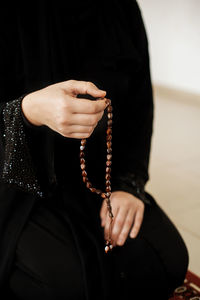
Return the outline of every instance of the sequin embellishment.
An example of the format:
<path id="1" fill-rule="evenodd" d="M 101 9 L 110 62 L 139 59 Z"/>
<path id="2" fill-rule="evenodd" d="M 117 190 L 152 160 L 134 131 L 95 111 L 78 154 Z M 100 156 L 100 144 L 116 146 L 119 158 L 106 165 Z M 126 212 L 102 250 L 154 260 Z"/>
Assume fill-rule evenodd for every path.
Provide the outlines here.
<path id="1" fill-rule="evenodd" d="M 13 185 L 24 191 L 32 193 L 40 197 L 44 197 L 42 192 L 36 175 L 36 171 L 34 167 L 28 145 L 23 121 L 21 111 L 21 102 L 24 96 L 15 100 L 7 102 L 3 110 L 3 114 L 4 130 L 3 134 L 4 154 L 4 159 L 2 169 L 1 180 L 6 183 Z"/>

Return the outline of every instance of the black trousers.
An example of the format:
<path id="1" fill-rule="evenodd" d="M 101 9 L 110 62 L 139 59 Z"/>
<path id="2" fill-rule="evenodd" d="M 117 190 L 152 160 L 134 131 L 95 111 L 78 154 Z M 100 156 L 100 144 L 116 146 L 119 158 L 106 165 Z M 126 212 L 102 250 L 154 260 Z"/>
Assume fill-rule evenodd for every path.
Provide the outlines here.
<path id="1" fill-rule="evenodd" d="M 15 262 L 9 283 L 11 291 L 16 297 L 16 299 L 30 300 L 35 299 L 42 300 L 52 299 L 85 300 L 83 278 L 80 260 L 77 251 L 72 233 L 67 223 L 63 224 L 56 214 L 41 207 L 34 212 L 23 230 L 18 243 Z M 157 204 L 151 207 L 146 206 L 142 226 L 138 235 L 134 240 L 128 237 L 124 246 L 117 246 L 110 257 L 112 257 L 112 267 L 114 271 L 112 281 L 112 296 L 109 300 L 144 299 L 168 299 L 170 294 L 175 288 L 183 283 L 188 265 L 188 252 L 183 240 L 176 228 L 160 207 Z"/>

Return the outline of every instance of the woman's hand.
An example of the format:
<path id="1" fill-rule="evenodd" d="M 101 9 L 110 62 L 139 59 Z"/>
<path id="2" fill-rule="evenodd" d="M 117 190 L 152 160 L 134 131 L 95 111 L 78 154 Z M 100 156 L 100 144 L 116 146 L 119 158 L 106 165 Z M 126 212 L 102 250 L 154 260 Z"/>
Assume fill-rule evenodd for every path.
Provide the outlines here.
<path id="1" fill-rule="evenodd" d="M 144 204 L 142 201 L 131 194 L 123 191 L 116 191 L 112 193 L 110 198 L 111 202 L 112 210 L 114 217 L 112 228 L 112 238 L 114 246 L 118 245 L 121 246 L 125 243 L 129 233 L 131 238 L 135 238 L 139 231 L 143 220 L 144 208 Z M 110 219 L 108 214 L 107 209 L 106 201 L 104 200 L 100 211 L 100 215 L 102 223 L 101 224 L 104 229 L 105 240 L 108 237 Z"/>
<path id="2" fill-rule="evenodd" d="M 54 84 L 32 93 L 25 96 L 22 101 L 22 111 L 29 122 L 37 126 L 45 125 L 62 135 L 66 137 L 82 139 L 83 138 L 87 138 L 91 135 L 104 113 L 104 111 L 108 104 L 106 99 L 93 101 L 92 100 L 77 98 L 77 94 L 88 94 L 96 98 L 105 98 L 106 92 L 99 89 L 92 83 L 84 81 L 69 80 Z"/>

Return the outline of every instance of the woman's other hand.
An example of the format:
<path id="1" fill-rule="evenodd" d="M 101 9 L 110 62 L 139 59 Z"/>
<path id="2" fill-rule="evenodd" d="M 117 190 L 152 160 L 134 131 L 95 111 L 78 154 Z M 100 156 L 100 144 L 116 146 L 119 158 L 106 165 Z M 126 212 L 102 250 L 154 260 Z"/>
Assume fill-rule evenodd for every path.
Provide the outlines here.
<path id="1" fill-rule="evenodd" d="M 143 220 L 144 210 L 144 203 L 139 199 L 127 192 L 121 191 L 116 191 L 112 193 L 110 198 L 111 202 L 112 210 L 114 217 L 112 228 L 112 238 L 114 246 L 118 245 L 120 246 L 124 245 L 129 233 L 131 238 L 135 238 L 139 231 Z M 100 212 L 101 222 L 101 226 L 104 227 L 104 236 L 107 240 L 109 229 L 110 218 L 108 214 L 106 202 L 105 199 L 102 204 Z"/>
<path id="2" fill-rule="evenodd" d="M 77 94 L 88 94 L 96 98 L 105 98 L 106 92 L 97 88 L 93 83 L 84 81 L 69 80 L 51 85 L 50 85 L 42 89 L 26 95 L 22 101 L 22 111 L 29 122 L 37 126 L 45 125 L 62 135 L 66 137 L 82 139 L 83 138 L 87 138 L 91 135 L 104 113 L 104 111 L 107 106 L 106 99 L 95 101 L 81 98 L 77 98 Z"/>

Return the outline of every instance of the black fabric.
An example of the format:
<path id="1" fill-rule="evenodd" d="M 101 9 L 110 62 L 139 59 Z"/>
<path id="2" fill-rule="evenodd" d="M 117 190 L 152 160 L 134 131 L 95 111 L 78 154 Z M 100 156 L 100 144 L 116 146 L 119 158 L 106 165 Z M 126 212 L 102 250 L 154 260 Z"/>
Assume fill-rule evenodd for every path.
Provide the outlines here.
<path id="1" fill-rule="evenodd" d="M 156 205 L 153 198 L 149 196 L 145 190 L 145 185 L 149 178 L 148 169 L 153 123 L 153 103 L 151 82 L 149 66 L 148 44 L 141 14 L 136 1 L 127 0 L 93 1 L 42 1 L 37 0 L 24 3 L 16 2 L 10 9 L 10 3 L 1 4 L 0 11 L 0 147 L 0 174 L 7 163 L 5 154 L 6 123 L 3 117 L 8 103 L 19 105 L 22 96 L 51 84 L 69 79 L 90 80 L 100 88 L 107 91 L 107 96 L 112 99 L 113 111 L 113 126 L 112 191 L 123 190 L 131 193 L 141 199 L 149 209 Z M 44 196 L 40 197 L 29 189 L 28 184 L 21 189 L 19 175 L 21 171 L 18 163 L 21 158 L 20 150 L 11 167 L 15 178 L 13 185 L 8 178 L 0 183 L 0 289 L 1 295 L 8 293 L 9 289 L 9 280 L 12 267 L 15 263 L 15 253 L 22 230 L 28 223 L 30 214 L 36 205 L 51 205 L 61 207 L 64 212 L 78 245 L 81 243 L 81 237 L 87 233 L 91 238 L 93 228 L 97 229 L 96 221 L 102 201 L 97 195 L 91 193 L 83 184 L 80 172 L 79 159 L 79 152 L 80 140 L 76 139 L 64 138 L 56 133 L 46 126 L 39 127 L 31 125 L 22 113 L 15 117 L 12 126 L 15 131 L 23 121 L 23 133 L 27 137 L 26 153 L 22 153 L 32 159 L 25 168 L 33 166 L 36 170 L 35 175 Z M 87 159 L 88 175 L 94 186 L 104 189 L 105 164 L 106 152 L 105 132 L 106 128 L 106 114 L 104 116 L 87 142 Z M 98 243 L 103 240 L 99 237 L 92 245 L 98 263 L 101 281 L 104 293 L 102 300 L 109 296 L 106 287 L 106 276 L 103 271 L 101 256 L 98 251 Z M 80 258 L 83 264 L 82 269 L 85 275 L 85 282 L 91 275 L 93 265 L 85 264 L 87 252 L 80 248 Z M 76 227 L 78 213 L 85 216 L 82 220 L 81 226 Z M 93 299 L 92 290 L 88 287 L 86 294 L 87 300 Z M 51 202 L 56 192 L 66 195 Z M 15 144 L 21 138 L 17 135 L 8 142 Z M 82 197 L 82 193 L 91 194 L 89 198 L 93 201 L 84 202 L 87 197 Z M 13 117 L 7 113 L 7 121 Z M 102 289 L 99 285 L 99 294 Z"/>
<path id="2" fill-rule="evenodd" d="M 182 284 L 188 264 L 187 250 L 182 239 L 174 226 L 160 207 L 156 205 L 146 208 L 141 231 L 136 239 L 128 238 L 124 246 L 114 248 L 111 256 L 103 253 L 103 232 L 98 221 L 93 221 L 93 229 L 89 225 L 91 221 L 88 216 L 71 208 L 69 217 L 63 209 L 55 209 L 55 205 L 44 205 L 38 204 L 34 209 L 28 221 L 21 234 L 17 247 L 15 261 L 9 280 L 9 285 L 12 293 L 19 299 L 64 299 L 77 300 L 86 299 L 87 291 L 91 299 L 99 300 L 104 299 L 129 299 L 131 294 L 133 299 L 168 299 L 175 287 Z M 87 195 L 82 194 L 82 200 L 89 204 L 92 199 Z M 82 262 L 89 273 L 85 283 L 86 276 L 83 272 Z M 80 235 L 78 243 L 73 234 L 74 229 Z M 57 194 L 52 201 L 62 198 L 61 194 Z M 103 274 L 104 283 L 100 275 L 103 266 Z M 80 259 L 84 253 L 84 262 Z M 73 202 L 80 200 L 73 197 Z M 70 223 L 74 224 L 71 229 Z M 83 230 L 83 225 L 87 225 Z M 99 261 L 98 256 L 100 257 L 100 266 Z"/>

